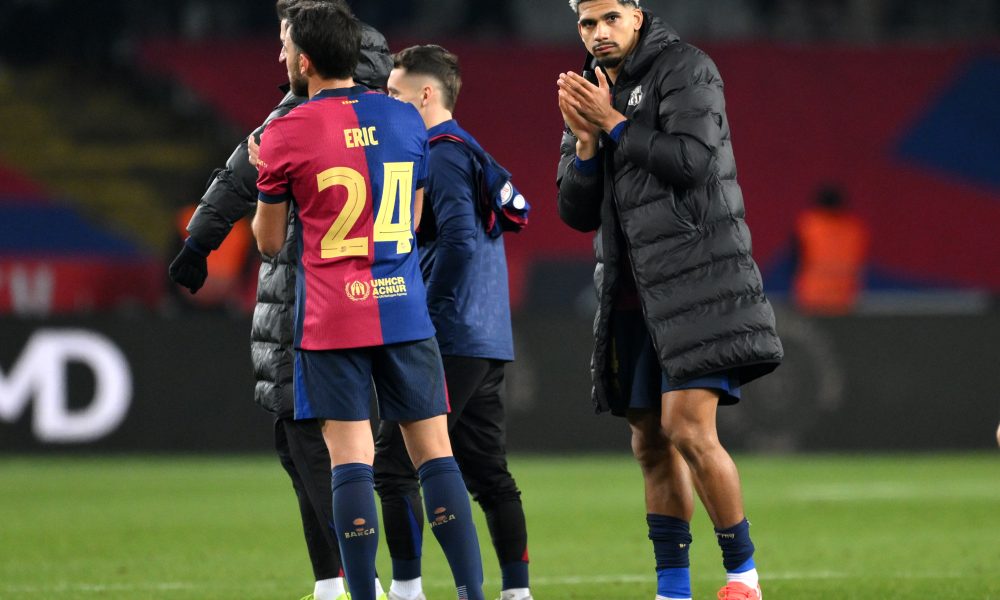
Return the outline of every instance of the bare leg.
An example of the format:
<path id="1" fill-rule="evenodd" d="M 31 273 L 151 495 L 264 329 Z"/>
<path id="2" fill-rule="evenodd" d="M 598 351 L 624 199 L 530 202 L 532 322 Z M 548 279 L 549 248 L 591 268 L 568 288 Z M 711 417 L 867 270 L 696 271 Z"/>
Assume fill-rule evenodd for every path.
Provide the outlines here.
<path id="1" fill-rule="evenodd" d="M 670 516 L 690 522 L 693 511 L 693 499 L 690 472 L 682 456 L 666 436 L 661 426 L 660 417 L 656 412 L 635 410 L 629 412 L 627 417 L 632 433 L 632 450 L 642 470 L 644 482 L 647 513 Z"/>
<path id="2" fill-rule="evenodd" d="M 370 421 L 343 421 L 325 420 L 322 426 L 322 433 L 331 457 L 331 464 L 334 468 L 339 465 L 351 463 L 360 463 L 372 465 L 374 460 L 374 443 Z"/>
<path id="3" fill-rule="evenodd" d="M 408 452 L 414 465 L 418 469 L 426 462 L 433 459 L 453 456 L 447 426 L 447 418 L 445 414 L 428 419 L 404 423 L 399 423 Z"/>
<path id="4" fill-rule="evenodd" d="M 715 527 L 721 529 L 732 527 L 745 519 L 739 476 L 735 463 L 719 441 L 716 426 L 716 415 L 719 397 L 717 392 L 704 389 L 667 391 L 662 397 L 663 410 L 661 415 L 662 431 L 680 453 L 690 469 L 695 488 Z"/>

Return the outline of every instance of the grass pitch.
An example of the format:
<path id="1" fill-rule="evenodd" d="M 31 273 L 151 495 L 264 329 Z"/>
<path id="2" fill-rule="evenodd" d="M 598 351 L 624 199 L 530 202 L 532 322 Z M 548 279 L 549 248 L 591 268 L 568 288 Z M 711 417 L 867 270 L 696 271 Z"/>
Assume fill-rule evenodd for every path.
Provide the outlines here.
<path id="1" fill-rule="evenodd" d="M 221 458 L 4 458 L 0 458 L 0 599 L 38 598 L 165 599 L 296 599 L 312 591 L 312 581 L 291 488 L 275 457 Z M 1000 599 L 1000 454 L 916 455 L 826 457 L 738 457 L 765 595 L 769 599 Z M 522 489 L 528 519 L 534 596 L 539 600 L 652 600 L 655 590 L 652 551 L 646 537 L 640 473 L 628 455 L 562 457 L 514 456 L 510 464 Z M 692 569 L 695 599 L 713 598 L 723 579 L 720 553 L 700 505 L 693 524 Z M 426 528 L 424 581 L 429 600 L 454 599 L 446 562 Z M 482 518 L 477 508 L 485 564 L 487 599 L 499 596 L 499 573 Z M 379 569 L 385 581 L 391 575 L 385 546 L 379 551 Z"/>

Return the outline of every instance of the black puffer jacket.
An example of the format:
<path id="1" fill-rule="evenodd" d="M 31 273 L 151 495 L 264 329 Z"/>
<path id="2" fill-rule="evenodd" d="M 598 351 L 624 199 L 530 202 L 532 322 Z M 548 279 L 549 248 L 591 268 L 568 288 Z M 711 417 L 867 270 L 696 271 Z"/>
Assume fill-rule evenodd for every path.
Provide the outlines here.
<path id="1" fill-rule="evenodd" d="M 293 309 L 295 298 L 295 268 L 298 261 L 295 231 L 295 215 L 291 210 L 285 244 L 276 257 L 264 260 L 259 273 L 256 308 L 254 312 L 251 336 L 251 352 L 256 381 L 254 398 L 257 403 L 280 418 L 292 417 L 294 410 L 292 376 Z M 204 248 L 217 249 L 230 231 L 234 223 L 254 212 L 257 205 L 257 171 L 249 164 L 247 145 L 245 139 L 235 150 L 228 160 L 225 168 L 217 171 L 187 227 L 188 232 L 195 242 Z M 385 38 L 376 29 L 363 25 L 361 60 L 355 73 L 355 80 L 372 88 L 384 88 L 393 63 Z M 286 114 L 306 99 L 288 93 L 254 134 L 257 139 L 269 121 Z"/>
<path id="2" fill-rule="evenodd" d="M 685 43 L 663 22 L 646 12 L 639 45 L 624 62 L 612 91 L 614 107 L 630 120 L 617 145 L 604 135 L 598 157 L 601 165 L 596 174 L 586 175 L 575 166 L 575 138 L 567 131 L 562 142 L 558 180 L 560 216 L 569 226 L 582 231 L 597 231 L 595 282 L 599 298 L 592 369 L 596 410 L 608 411 L 608 396 L 615 388 L 610 380 L 609 320 L 626 264 L 631 266 L 641 306 L 662 367 L 672 383 L 724 370 L 734 370 L 743 384 L 774 370 L 784 355 L 775 327 L 773 311 L 764 294 L 759 270 L 751 257 L 751 246 L 725 111 L 722 80 L 714 63 L 701 51 Z"/>

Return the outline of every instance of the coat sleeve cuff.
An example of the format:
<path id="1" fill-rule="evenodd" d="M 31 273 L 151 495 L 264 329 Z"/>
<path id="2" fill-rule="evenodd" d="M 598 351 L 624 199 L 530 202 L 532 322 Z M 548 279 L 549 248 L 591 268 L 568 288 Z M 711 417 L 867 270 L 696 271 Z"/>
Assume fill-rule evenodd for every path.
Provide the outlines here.
<path id="1" fill-rule="evenodd" d="M 589 159 L 583 160 L 578 157 L 574 158 L 574 167 L 581 175 L 590 176 L 597 174 L 598 164 L 598 159 L 596 156 Z"/>
<path id="2" fill-rule="evenodd" d="M 608 135 L 616 144 L 619 143 L 620 139 L 628 125 L 630 121 L 626 120 L 621 122 L 617 125 L 610 131 Z"/>

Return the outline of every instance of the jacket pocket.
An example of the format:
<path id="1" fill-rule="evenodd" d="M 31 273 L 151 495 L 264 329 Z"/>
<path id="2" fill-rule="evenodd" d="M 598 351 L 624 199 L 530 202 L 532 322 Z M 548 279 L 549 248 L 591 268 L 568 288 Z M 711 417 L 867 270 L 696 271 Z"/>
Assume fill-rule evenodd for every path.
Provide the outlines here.
<path id="1" fill-rule="evenodd" d="M 670 196 L 672 207 L 674 213 L 682 223 L 693 229 L 699 229 L 701 221 L 699 213 L 693 199 L 688 192 L 688 190 L 682 190 L 674 189 Z"/>

